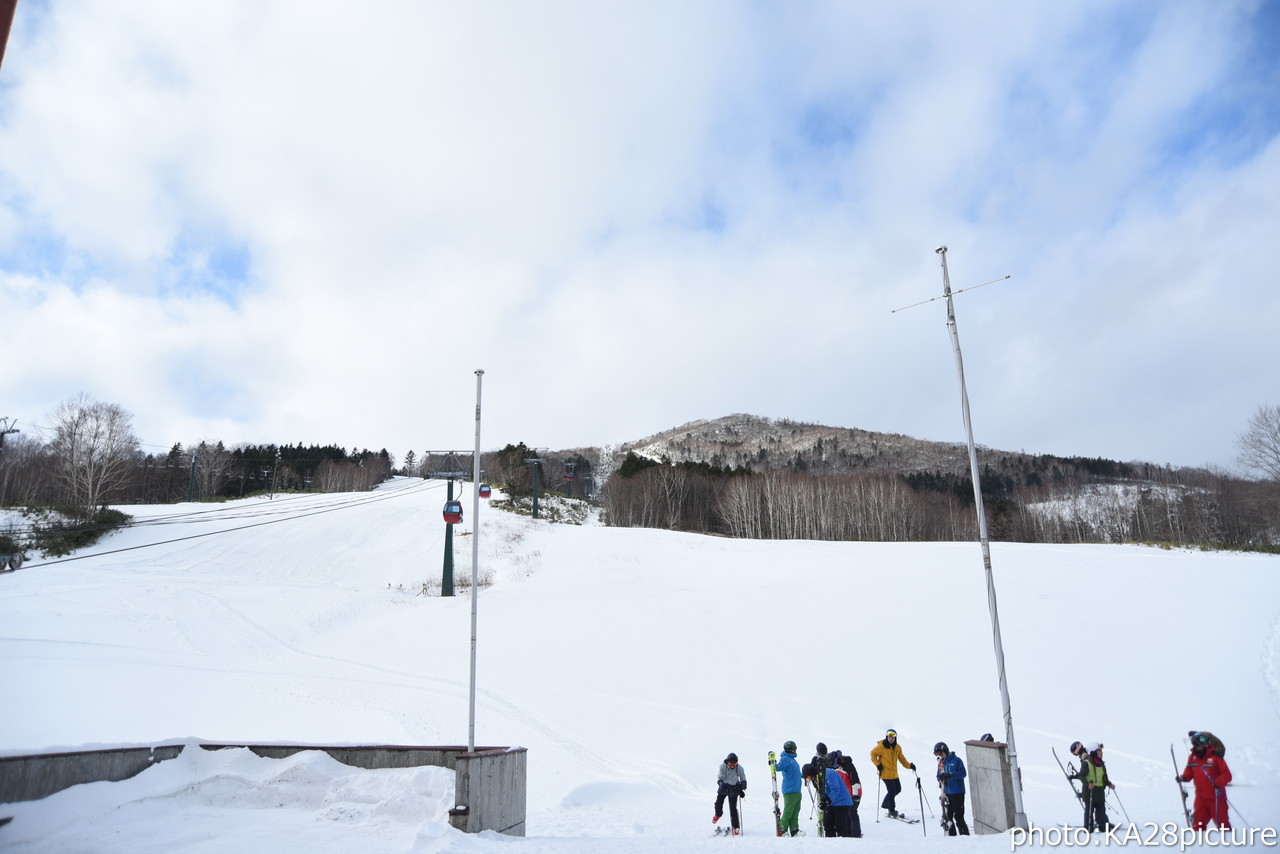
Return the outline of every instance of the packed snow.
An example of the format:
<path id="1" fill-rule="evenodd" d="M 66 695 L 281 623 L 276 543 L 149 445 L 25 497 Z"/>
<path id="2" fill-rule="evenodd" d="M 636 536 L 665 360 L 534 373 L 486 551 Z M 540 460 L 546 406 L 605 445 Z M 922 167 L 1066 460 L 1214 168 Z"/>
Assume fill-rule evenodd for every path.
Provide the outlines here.
<path id="1" fill-rule="evenodd" d="M 699 852 L 723 846 L 870 846 L 904 853 L 957 846 L 976 852 L 1008 851 L 1010 834 L 948 840 L 939 831 L 931 746 L 1004 732 L 981 553 L 977 543 L 849 543 L 737 540 L 652 530 L 550 524 L 480 506 L 479 567 L 493 582 L 479 591 L 476 743 L 529 748 L 527 838 L 464 834 L 448 826 L 454 774 L 438 768 L 361 771 L 309 750 L 286 759 L 261 759 L 242 749 L 199 751 L 194 743 L 467 744 L 470 647 L 470 590 L 441 599 L 444 484 L 400 478 L 369 494 L 284 496 L 227 503 L 126 507 L 138 523 L 65 561 L 31 557 L 22 571 L 0 576 L 0 679 L 7 689 L 0 752 L 9 755 L 114 746 L 188 743 L 182 754 L 123 782 L 82 784 L 39 801 L 0 804 L 0 849 L 9 852 L 485 852 Z M 1143 547 L 991 544 L 1026 813 L 1036 827 L 1079 825 L 1079 807 L 1053 757 L 1075 739 L 1102 741 L 1119 799 L 1113 810 L 1143 830 L 1183 820 L 1169 745 L 1184 759 L 1187 730 L 1210 729 L 1226 742 L 1237 828 L 1280 826 L 1280 557 Z M 805 839 L 775 838 L 766 754 L 795 739 L 805 762 L 819 740 L 852 755 L 868 791 L 860 810 L 863 840 L 818 839 L 807 797 L 801 815 Z M 922 824 L 878 821 L 870 749 L 889 727 L 897 729 L 906 757 L 920 765 L 920 791 L 909 774 L 899 804 Z M 730 750 L 742 756 L 749 782 L 743 837 L 728 843 L 710 836 L 716 769 Z M 457 576 L 470 577 L 473 518 L 469 486 L 455 542 Z"/>

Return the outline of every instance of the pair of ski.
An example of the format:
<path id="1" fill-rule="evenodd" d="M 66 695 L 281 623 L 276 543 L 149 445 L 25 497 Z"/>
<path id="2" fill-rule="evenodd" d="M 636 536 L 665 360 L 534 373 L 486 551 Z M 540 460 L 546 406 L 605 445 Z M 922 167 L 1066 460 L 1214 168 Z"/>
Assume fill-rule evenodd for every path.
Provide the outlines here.
<path id="1" fill-rule="evenodd" d="M 949 797 L 944 788 L 940 792 L 939 801 L 941 808 L 941 819 L 940 824 L 944 834 L 949 836 L 956 835 L 957 831 L 956 824 L 950 813 Z"/>
<path id="2" fill-rule="evenodd" d="M 780 807 L 777 774 L 777 754 L 773 751 L 769 751 L 768 756 L 768 762 L 770 769 L 772 789 L 773 807 L 775 819 L 775 825 L 776 835 L 780 837 L 784 835 L 782 820 L 782 815 Z"/>

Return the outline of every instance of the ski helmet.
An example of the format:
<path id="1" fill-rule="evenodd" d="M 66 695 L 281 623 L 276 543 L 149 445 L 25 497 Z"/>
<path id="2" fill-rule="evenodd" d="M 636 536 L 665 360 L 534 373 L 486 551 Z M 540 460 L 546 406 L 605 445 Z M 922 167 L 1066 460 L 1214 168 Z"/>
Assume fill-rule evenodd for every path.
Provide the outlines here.
<path id="1" fill-rule="evenodd" d="M 816 752 L 818 756 L 825 756 L 828 751 L 827 747 L 825 743 L 819 742 L 816 746 Z"/>
<path id="2" fill-rule="evenodd" d="M 933 751 L 934 755 L 948 755 L 950 751 L 946 743 L 941 741 L 935 744 Z"/>
<path id="3" fill-rule="evenodd" d="M 1085 745 L 1085 750 L 1091 754 L 1102 748 L 1104 746 L 1098 742 L 1090 742 Z"/>
<path id="4" fill-rule="evenodd" d="M 793 741 L 789 740 L 784 743 L 783 748 L 784 752 L 788 752 L 795 753 L 797 750 L 797 744 Z"/>
<path id="5" fill-rule="evenodd" d="M 1072 755 L 1079 755 L 1083 746 L 1080 741 L 1074 741 L 1070 746 L 1069 750 Z"/>
<path id="6" fill-rule="evenodd" d="M 735 764 L 739 761 L 736 753 L 730 752 L 726 758 L 725 762 L 729 764 Z"/>
<path id="7" fill-rule="evenodd" d="M 897 737 L 897 733 L 895 729 L 890 728 L 886 732 L 886 739 L 891 737 L 895 738 Z"/>
<path id="8" fill-rule="evenodd" d="M 1211 745 L 1211 740 L 1208 735 L 1202 732 L 1195 732 L 1191 737 L 1191 741 L 1194 751 L 1203 752 Z"/>

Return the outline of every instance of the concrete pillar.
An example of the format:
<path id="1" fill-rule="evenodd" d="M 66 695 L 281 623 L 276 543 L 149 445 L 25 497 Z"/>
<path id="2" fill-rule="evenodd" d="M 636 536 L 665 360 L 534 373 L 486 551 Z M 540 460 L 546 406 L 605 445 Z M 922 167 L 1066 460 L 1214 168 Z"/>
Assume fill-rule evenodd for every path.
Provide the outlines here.
<path id="1" fill-rule="evenodd" d="M 969 801 L 973 818 L 973 829 L 976 834 L 994 834 L 1004 832 L 1014 827 L 1016 814 L 1012 775 L 1005 742 L 969 740 L 965 742 Z"/>
<path id="2" fill-rule="evenodd" d="M 460 754 L 456 758 L 455 809 L 450 811 L 450 820 L 454 827 L 473 833 L 488 829 L 514 836 L 525 836 L 526 802 L 527 749 L 520 747 L 492 749 Z"/>

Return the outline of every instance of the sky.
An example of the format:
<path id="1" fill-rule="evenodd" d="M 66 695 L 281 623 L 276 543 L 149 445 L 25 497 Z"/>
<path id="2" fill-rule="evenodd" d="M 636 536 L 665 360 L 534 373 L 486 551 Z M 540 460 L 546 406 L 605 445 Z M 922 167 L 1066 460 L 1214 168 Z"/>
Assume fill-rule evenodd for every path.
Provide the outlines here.
<path id="1" fill-rule="evenodd" d="M 527 748 L 527 827 L 520 851 L 690 854 L 711 849 L 716 770 L 731 750 L 739 755 L 749 783 L 743 816 L 750 851 L 776 851 L 766 756 L 793 739 L 806 762 L 820 741 L 851 756 L 865 790 L 859 813 L 866 844 L 896 854 L 964 850 L 977 854 L 1013 851 L 1009 834 L 948 841 L 940 833 L 930 755 L 936 741 L 948 743 L 973 769 L 963 742 L 986 733 L 1005 738 L 981 551 L 977 543 L 846 543 L 728 539 L 657 530 L 557 524 L 478 506 L 468 486 L 455 570 L 469 575 L 473 543 L 483 587 L 475 604 L 475 705 L 471 708 L 472 599 L 419 593 L 441 576 L 443 484 L 400 477 L 372 492 L 123 508 L 137 523 L 64 560 L 31 556 L 22 570 L 0 576 L 0 683 L 8 688 L 0 755 L 182 743 L 189 748 L 126 782 L 80 785 L 41 800 L 0 804 L 0 847 L 8 854 L 333 851 L 483 852 L 513 849 L 503 838 L 466 836 L 447 828 L 453 780 L 435 769 L 362 772 L 312 754 L 262 761 L 241 751 L 202 755 L 192 743 L 459 745 L 473 743 Z M 1187 730 L 1209 729 L 1225 742 L 1235 828 L 1272 828 L 1272 852 L 1280 822 L 1280 576 L 1277 555 L 1133 546 L 990 544 L 1025 814 L 1036 827 L 1080 826 L 1080 809 L 1053 755 L 1066 764 L 1072 740 L 1104 743 L 1113 820 L 1148 839 L 1184 822 L 1172 764 L 1185 760 Z M 868 753 L 890 727 L 922 782 L 908 771 L 897 806 L 925 825 L 876 820 L 877 780 Z M 807 796 L 801 809 L 802 848 L 821 849 Z"/>
<path id="2" fill-rule="evenodd" d="M 321 444 L 415 452 L 475 446 L 476 370 L 482 370 L 482 447 L 518 442 L 552 449 L 625 442 L 698 419 L 741 413 L 963 442 L 955 360 L 941 300 L 894 312 L 943 292 L 937 247 L 945 244 L 953 291 L 1010 276 L 955 299 L 976 441 L 1003 450 L 1234 468 L 1235 440 L 1259 405 L 1280 402 L 1275 322 L 1280 306 L 1270 249 L 1280 231 L 1280 3 L 1251 0 L 899 2 L 372 2 L 361 6 L 297 1 L 21 0 L 0 75 L 0 303 L 8 355 L 0 375 L 0 416 L 42 439 L 56 405 L 82 392 L 130 411 L 145 451 L 204 441 Z"/>

